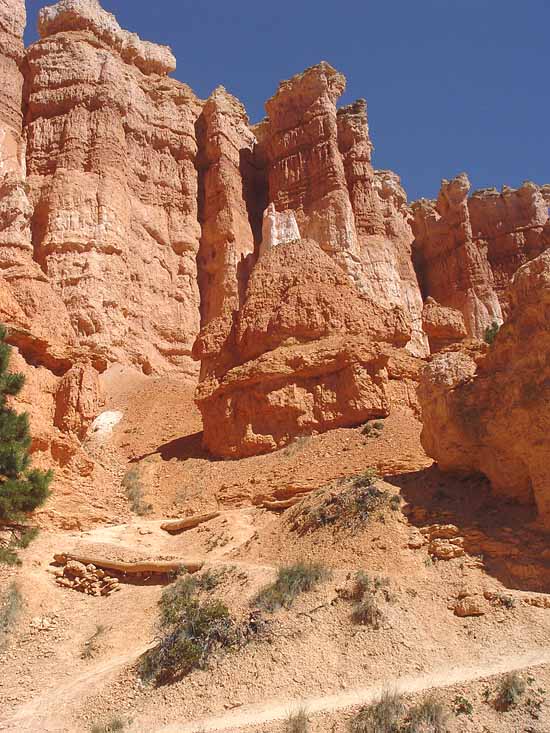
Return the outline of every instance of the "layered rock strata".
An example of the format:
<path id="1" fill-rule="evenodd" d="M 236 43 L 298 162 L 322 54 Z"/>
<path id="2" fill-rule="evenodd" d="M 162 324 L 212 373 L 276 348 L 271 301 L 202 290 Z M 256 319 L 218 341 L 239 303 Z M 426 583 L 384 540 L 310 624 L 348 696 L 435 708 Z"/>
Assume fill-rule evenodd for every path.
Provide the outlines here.
<path id="1" fill-rule="evenodd" d="M 327 63 L 323 62 L 281 83 L 275 95 L 266 102 L 267 118 L 255 128 L 259 140 L 259 153 L 266 158 L 269 186 L 269 201 L 272 209 L 268 232 L 278 228 L 284 233 L 276 241 L 291 241 L 293 232 L 316 241 L 342 269 L 361 291 L 388 304 L 402 306 L 412 321 L 412 337 L 409 347 L 414 354 L 427 354 L 427 341 L 422 331 L 422 300 L 410 253 L 412 234 L 407 219 L 406 197 L 395 174 L 385 171 L 374 172 L 371 163 L 372 144 L 370 140 L 364 99 L 337 111 L 335 103 L 345 89 L 345 78 Z"/>
<path id="2" fill-rule="evenodd" d="M 528 182 L 516 190 L 505 187 L 501 193 L 491 189 L 476 192 L 468 198 L 470 184 L 466 175 L 462 174 L 451 181 L 444 181 L 437 201 L 420 200 L 412 204 L 412 225 L 414 233 L 414 259 L 424 298 L 430 296 L 441 305 L 462 312 L 468 335 L 480 338 L 494 321 L 501 323 L 508 312 L 508 287 L 511 277 L 518 267 L 539 254 L 550 245 L 550 228 L 547 202 L 540 187 Z"/>
<path id="3" fill-rule="evenodd" d="M 197 122 L 199 183 L 199 213 L 202 230 L 198 260 L 198 271 L 201 299 L 201 322 L 203 326 L 215 320 L 226 338 L 230 337 L 233 315 L 242 303 L 245 288 L 255 257 L 255 248 L 261 239 L 262 213 L 265 203 L 265 188 L 264 171 L 254 155 L 256 139 L 249 127 L 247 115 L 242 104 L 222 87 L 218 87 L 208 99 Z M 210 367 L 206 359 L 201 364 L 203 375 L 209 373 Z"/>
<path id="4" fill-rule="evenodd" d="M 219 353 L 223 367 L 201 382 L 197 391 L 197 402 L 203 417 L 205 446 L 213 453 L 227 457 L 237 457 L 272 451 L 285 445 L 297 436 L 345 425 L 358 424 L 370 418 L 387 416 L 389 409 L 389 363 L 396 346 L 404 346 L 410 338 L 410 328 L 400 308 L 385 309 L 358 291 L 341 268 L 313 241 L 299 240 L 272 248 L 262 255 L 251 275 L 243 304 L 235 320 L 232 340 L 221 340 L 216 328 L 206 326 L 196 343 L 196 355 L 202 359 L 215 359 Z"/>
<path id="5" fill-rule="evenodd" d="M 518 269 L 513 278 L 509 293 L 509 319 L 504 323 L 491 347 L 480 345 L 443 352 L 435 356 L 423 374 L 419 390 L 423 421 L 422 442 L 427 453 L 435 459 L 443 470 L 480 471 L 489 478 L 495 492 L 507 498 L 526 503 L 534 502 L 543 523 L 550 528 L 550 465 L 548 461 L 548 437 L 550 430 L 550 259 L 550 249 Z"/>
<path id="6" fill-rule="evenodd" d="M 15 400 L 18 408 L 28 412 L 31 424 L 33 464 L 44 467 L 56 466 L 54 492 L 64 494 L 68 486 L 74 491 L 75 476 L 83 482 L 96 480 L 101 472 L 96 464 L 85 454 L 79 442 L 101 405 L 98 369 L 104 368 L 105 364 L 100 355 L 88 352 L 80 344 L 64 301 L 56 291 L 54 284 L 37 259 L 33 240 L 34 194 L 27 176 L 26 131 L 23 126 L 23 90 L 27 80 L 22 37 L 25 23 L 25 6 L 23 0 L 3 0 L 0 4 L 0 155 L 0 321 L 9 327 L 8 341 L 14 346 L 10 368 L 25 375 L 25 386 Z"/>
<path id="7" fill-rule="evenodd" d="M 138 37 L 121 30 L 113 16 L 105 12 L 95 0 L 64 0 L 40 11 L 39 28 L 41 40 L 27 50 L 27 173 L 33 207 L 32 229 L 35 257 L 67 308 L 79 344 L 108 360 L 138 364 L 147 373 L 176 368 L 194 373 L 190 351 L 199 326 L 199 300 L 196 261 L 201 230 L 197 218 L 197 188 L 195 123 L 202 107 L 188 87 L 166 76 L 176 65 L 169 49 L 141 41 Z"/>

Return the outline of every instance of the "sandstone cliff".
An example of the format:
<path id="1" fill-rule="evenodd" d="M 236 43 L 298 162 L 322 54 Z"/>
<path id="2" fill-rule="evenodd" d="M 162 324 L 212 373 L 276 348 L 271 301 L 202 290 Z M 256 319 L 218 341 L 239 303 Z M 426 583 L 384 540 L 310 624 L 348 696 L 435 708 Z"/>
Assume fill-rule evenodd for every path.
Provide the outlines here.
<path id="1" fill-rule="evenodd" d="M 506 316 L 508 308 L 507 286 L 518 267 L 550 246 L 548 206 L 541 188 L 528 182 L 517 190 L 504 187 L 501 193 L 491 189 L 476 192 L 468 198 L 470 184 L 466 175 L 462 174 L 451 181 L 444 181 L 437 201 L 420 200 L 412 205 L 412 223 L 415 239 L 413 246 L 415 265 L 418 272 L 424 298 L 430 296 L 441 305 L 458 310 L 463 316 L 468 334 L 475 337 L 483 337 L 485 331 L 494 321 L 501 323 Z"/>
<path id="2" fill-rule="evenodd" d="M 197 124 L 199 184 L 199 215 L 202 230 L 198 260 L 198 272 L 201 297 L 201 322 L 204 326 L 214 320 L 229 339 L 232 323 L 232 314 L 239 309 L 254 259 L 255 246 L 261 241 L 262 212 L 265 207 L 265 187 L 264 172 L 255 155 L 256 138 L 250 128 L 245 110 L 241 103 L 220 86 L 211 95 L 204 106 Z M 210 370 L 209 361 L 204 358 L 201 365 L 203 374 Z"/>
<path id="3" fill-rule="evenodd" d="M 550 247 L 550 187 L 525 183 L 519 190 L 479 191 L 468 197 L 469 183 L 465 175 L 443 183 L 437 202 L 421 200 L 410 207 L 396 173 L 374 169 L 365 100 L 337 109 L 346 78 L 324 61 L 283 82 L 266 104 L 266 119 L 251 127 L 242 103 L 220 86 L 203 102 L 186 85 L 169 77 L 176 64 L 170 49 L 145 41 L 125 30 L 94 0 L 64 0 L 40 10 L 40 40 L 25 51 L 22 40 L 25 21 L 24 0 L 0 1 L 0 319 L 8 324 L 20 367 L 30 375 L 28 386 L 48 383 L 48 403 L 29 397 L 33 421 L 51 427 L 49 441 L 66 436 L 75 452 L 101 402 L 97 374 L 113 364 L 131 365 L 147 375 L 173 371 L 195 379 L 200 364 L 198 399 L 205 420 L 205 443 L 221 455 L 270 450 L 301 434 L 355 422 L 387 412 L 390 403 L 414 404 L 418 360 L 470 336 L 482 337 L 489 324 L 506 320 L 511 304 L 508 285 L 516 269 Z M 223 425 L 236 422 L 223 447 Z M 255 398 L 262 420 L 253 416 Z"/>
<path id="4" fill-rule="evenodd" d="M 473 344 L 472 348 L 445 351 L 437 355 L 425 370 L 419 389 L 423 423 L 422 442 L 427 453 L 436 459 L 443 470 L 480 471 L 488 476 L 495 491 L 505 497 L 527 503 L 535 502 L 542 521 L 550 528 L 550 466 L 548 460 L 548 437 L 550 430 L 550 367 L 548 357 L 550 350 L 550 249 L 524 265 L 514 275 L 509 295 L 510 318 L 504 323 L 491 347 Z"/>
<path id="5" fill-rule="evenodd" d="M 169 49 L 145 42 L 120 29 L 114 18 L 103 10 L 95 0 L 64 0 L 40 12 L 39 31 L 42 38 L 27 51 L 27 172 L 34 212 L 32 218 L 33 241 L 37 260 L 66 306 L 79 343 L 108 361 L 138 363 L 146 373 L 174 368 L 194 372 L 189 352 L 199 324 L 196 259 L 201 231 L 197 219 L 197 188 L 195 123 L 202 107 L 188 87 L 165 76 L 176 67 Z"/>
<path id="6" fill-rule="evenodd" d="M 422 300 L 411 258 L 412 235 L 408 221 L 405 194 L 396 175 L 387 171 L 374 171 L 371 162 L 372 144 L 370 140 L 364 99 L 337 111 L 336 101 L 345 89 L 345 78 L 327 63 L 323 62 L 281 83 L 275 95 L 266 102 L 267 119 L 256 128 L 261 150 L 267 161 L 270 201 L 276 213 L 295 219 L 299 235 L 316 241 L 346 273 L 360 290 L 391 305 L 401 305 L 412 322 L 412 336 L 409 346 L 413 354 L 427 354 L 427 343 L 421 324 Z"/>

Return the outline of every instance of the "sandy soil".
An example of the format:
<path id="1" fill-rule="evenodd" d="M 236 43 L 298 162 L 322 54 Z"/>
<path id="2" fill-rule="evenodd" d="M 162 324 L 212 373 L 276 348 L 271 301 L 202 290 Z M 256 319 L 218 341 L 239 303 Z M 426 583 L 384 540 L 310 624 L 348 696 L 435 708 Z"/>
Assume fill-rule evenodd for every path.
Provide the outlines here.
<path id="1" fill-rule="evenodd" d="M 395 410 L 378 438 L 365 436 L 360 428 L 340 430 L 303 440 L 275 454 L 236 461 L 213 461 L 200 447 L 200 418 L 192 402 L 192 384 L 175 378 L 160 380 L 113 368 L 104 377 L 109 399 L 105 409 L 123 414 L 112 430 L 91 437 L 84 445 L 114 479 L 78 501 L 105 508 L 103 520 L 71 531 L 48 525 L 22 555 L 21 568 L 0 567 L 0 594 L 16 582 L 25 603 L 0 655 L 0 731 L 87 731 L 120 716 L 127 731 L 161 733 L 207 730 L 283 731 L 288 710 L 304 703 L 309 713 L 311 731 L 343 731 L 357 706 L 373 699 L 384 685 L 394 686 L 416 699 L 434 688 L 451 711 L 457 694 L 472 700 L 473 715 L 450 715 L 449 732 L 550 731 L 550 706 L 545 692 L 536 720 L 525 698 L 512 712 L 499 712 L 483 698 L 484 687 L 497 688 L 499 674 L 515 669 L 543 690 L 550 684 L 550 570 L 547 540 L 523 508 L 496 503 L 483 479 L 445 476 L 430 464 L 419 444 L 420 425 L 411 413 Z M 138 659 L 155 640 L 158 601 L 167 578 L 122 578 L 122 591 L 105 598 L 84 595 L 55 585 L 53 554 L 62 551 L 83 551 L 121 560 L 202 557 L 206 569 L 224 570 L 219 584 L 208 594 L 222 599 L 236 617 L 245 617 L 258 590 L 274 579 L 279 565 L 303 558 L 324 563 L 333 575 L 317 589 L 299 597 L 292 608 L 269 615 L 270 640 L 255 640 L 238 652 L 216 655 L 207 670 L 198 670 L 172 684 L 158 687 L 144 685 L 135 671 Z M 321 506 L 328 493 L 344 491 L 346 484 L 334 480 L 364 472 L 376 468 L 378 489 L 400 499 L 352 525 L 337 521 L 300 532 L 294 514 Z M 390 600 L 381 599 L 385 619 L 379 629 L 353 624 L 350 602 L 341 594 L 359 568 L 389 579 Z M 433 524 L 454 524 L 466 554 L 448 561 L 434 561 L 420 537 Z M 172 536 L 160 528 L 164 519 L 216 509 L 220 516 L 191 530 Z M 132 512 L 122 481 L 129 470 L 137 470 L 144 501 L 154 509 L 142 517 Z M 462 618 L 452 612 L 458 598 L 466 593 L 482 599 L 485 615 Z M 301 494 L 300 504 L 283 512 L 269 512 L 261 507 L 263 499 L 283 499 Z M 99 625 L 102 629 L 97 649 L 89 659 L 82 654 Z"/>

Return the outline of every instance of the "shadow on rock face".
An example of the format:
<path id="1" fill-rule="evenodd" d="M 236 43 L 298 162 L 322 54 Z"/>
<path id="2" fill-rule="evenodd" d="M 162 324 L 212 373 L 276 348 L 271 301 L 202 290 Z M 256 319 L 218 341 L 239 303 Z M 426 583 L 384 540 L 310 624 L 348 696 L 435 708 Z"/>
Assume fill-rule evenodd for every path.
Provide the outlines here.
<path id="1" fill-rule="evenodd" d="M 422 470 L 385 477 L 387 482 L 399 488 L 407 504 L 404 510 L 411 525 L 417 527 L 426 538 L 439 538 L 439 547 L 430 545 L 430 553 L 437 558 L 437 551 L 457 549 L 450 557 L 478 558 L 484 570 L 510 589 L 537 592 L 550 592 L 550 559 L 548 533 L 535 524 L 536 510 L 534 506 L 517 504 L 494 495 L 487 479 L 482 476 L 444 473 L 435 465 Z"/>

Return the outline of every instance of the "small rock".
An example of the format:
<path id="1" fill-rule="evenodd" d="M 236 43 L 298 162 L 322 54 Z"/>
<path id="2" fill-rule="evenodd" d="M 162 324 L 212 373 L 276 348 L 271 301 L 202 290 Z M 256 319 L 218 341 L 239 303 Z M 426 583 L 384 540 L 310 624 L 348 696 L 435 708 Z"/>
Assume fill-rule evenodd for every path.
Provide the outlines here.
<path id="1" fill-rule="evenodd" d="M 483 599 L 478 596 L 468 596 L 463 598 L 456 603 L 454 607 L 454 612 L 457 617 L 468 617 L 485 615 L 486 609 Z"/>

